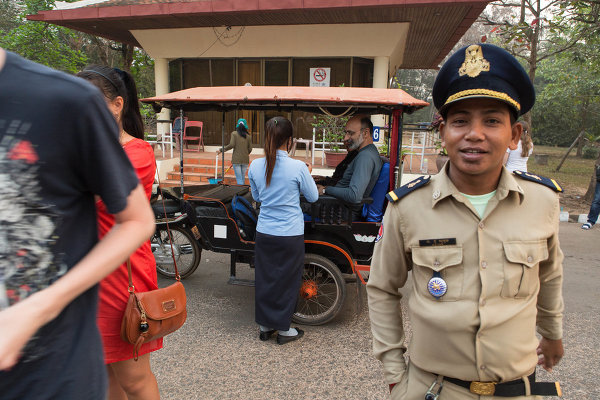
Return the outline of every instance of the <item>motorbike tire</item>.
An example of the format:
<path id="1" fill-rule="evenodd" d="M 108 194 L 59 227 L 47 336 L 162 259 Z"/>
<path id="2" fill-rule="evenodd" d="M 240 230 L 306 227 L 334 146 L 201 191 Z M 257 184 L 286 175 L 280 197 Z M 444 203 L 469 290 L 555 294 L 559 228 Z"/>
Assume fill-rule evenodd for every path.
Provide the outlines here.
<path id="1" fill-rule="evenodd" d="M 304 269 L 302 279 L 302 284 L 299 295 L 296 310 L 292 317 L 292 321 L 305 325 L 322 325 L 332 320 L 338 314 L 342 307 L 346 296 L 346 287 L 344 278 L 338 267 L 331 261 L 323 256 L 307 253 L 304 260 Z"/>
<path id="2" fill-rule="evenodd" d="M 188 229 L 181 227 L 170 227 L 171 240 L 169 240 L 169 235 L 166 228 L 157 228 L 155 233 L 151 239 L 151 245 L 153 254 L 156 262 L 157 272 L 161 275 L 168 278 L 175 278 L 175 272 L 173 258 L 171 255 L 171 241 L 172 243 L 179 274 L 181 279 L 189 277 L 197 268 L 201 259 L 201 249 L 193 235 Z"/>

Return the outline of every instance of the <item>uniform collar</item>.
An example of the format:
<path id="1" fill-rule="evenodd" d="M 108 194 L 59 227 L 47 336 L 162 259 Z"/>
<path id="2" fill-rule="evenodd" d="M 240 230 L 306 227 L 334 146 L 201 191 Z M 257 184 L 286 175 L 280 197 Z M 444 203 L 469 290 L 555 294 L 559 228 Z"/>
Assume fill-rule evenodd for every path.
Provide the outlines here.
<path id="1" fill-rule="evenodd" d="M 437 203 L 450 196 L 461 196 L 460 192 L 452 182 L 447 174 L 447 169 L 449 165 L 448 161 L 442 170 L 436 175 L 432 177 L 432 208 L 434 208 Z M 503 167 L 499 183 L 496 189 L 496 196 L 499 201 L 504 199 L 512 192 L 519 196 L 519 203 L 522 203 L 525 193 L 515 178 L 507 169 Z"/>
<path id="2" fill-rule="evenodd" d="M 276 157 L 288 157 L 288 153 L 286 151 L 282 150 L 277 150 L 276 153 Z"/>

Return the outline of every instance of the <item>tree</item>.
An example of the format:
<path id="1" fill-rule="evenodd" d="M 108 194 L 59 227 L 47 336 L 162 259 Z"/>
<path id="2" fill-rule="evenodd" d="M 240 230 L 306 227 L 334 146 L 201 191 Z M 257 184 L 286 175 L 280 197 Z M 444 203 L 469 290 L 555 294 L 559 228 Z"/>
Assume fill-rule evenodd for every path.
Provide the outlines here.
<path id="1" fill-rule="evenodd" d="M 535 82 L 537 68 L 541 62 L 574 47 L 594 31 L 591 25 L 581 24 L 571 25 L 574 14 L 569 12 L 570 8 L 565 0 L 551 0 L 542 2 L 541 0 L 499 0 L 493 2 L 484 12 L 480 18 L 483 23 L 493 27 L 490 32 L 493 36 L 497 37 L 501 45 L 516 57 L 524 61 L 531 81 Z M 529 112 L 524 118 L 532 125 Z"/>
<path id="2" fill-rule="evenodd" d="M 3 4 L 4 8 L 12 13 L 11 20 L 3 20 L 3 27 L 7 27 L 0 39 L 0 46 L 6 49 L 17 53 L 33 61 L 61 70 L 69 72 L 75 72 L 81 69 L 87 62 L 87 57 L 82 50 L 82 41 L 80 35 L 66 28 L 42 23 L 27 21 L 26 16 L 51 7 L 54 0 L 13 0 L 12 7 Z"/>
<path id="3" fill-rule="evenodd" d="M 543 134 L 536 141 L 540 143 L 552 145 L 568 146 L 582 130 L 593 135 L 600 135 L 600 63 L 588 54 L 593 40 L 583 45 L 577 45 L 572 49 L 556 55 L 552 60 L 547 60 L 541 63 L 539 69 L 539 78 L 535 84 L 538 91 L 536 106 L 532 112 L 536 122 L 536 131 Z M 577 153 L 581 155 L 581 144 Z"/>

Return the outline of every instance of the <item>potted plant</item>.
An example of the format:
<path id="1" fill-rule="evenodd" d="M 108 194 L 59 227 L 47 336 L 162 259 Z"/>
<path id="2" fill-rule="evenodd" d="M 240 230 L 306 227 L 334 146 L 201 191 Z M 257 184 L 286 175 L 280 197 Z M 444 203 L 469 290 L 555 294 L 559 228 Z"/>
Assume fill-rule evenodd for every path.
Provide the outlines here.
<path id="1" fill-rule="evenodd" d="M 345 158 L 346 154 L 345 149 L 342 149 L 342 143 L 345 135 L 344 128 L 349 117 L 339 117 L 328 115 L 320 115 L 318 116 L 313 116 L 312 126 L 320 130 L 321 134 L 318 140 L 328 143 L 328 150 L 324 150 L 325 156 L 325 162 L 328 167 L 334 168 Z"/>
<path id="2" fill-rule="evenodd" d="M 448 154 L 446 150 L 442 145 L 441 137 L 439 139 L 439 126 L 443 120 L 440 114 L 436 113 L 433 118 L 432 122 L 429 129 L 433 132 L 437 133 L 438 137 L 435 142 L 435 145 L 437 152 L 436 160 L 435 161 L 438 172 L 440 171 L 448 160 Z"/>

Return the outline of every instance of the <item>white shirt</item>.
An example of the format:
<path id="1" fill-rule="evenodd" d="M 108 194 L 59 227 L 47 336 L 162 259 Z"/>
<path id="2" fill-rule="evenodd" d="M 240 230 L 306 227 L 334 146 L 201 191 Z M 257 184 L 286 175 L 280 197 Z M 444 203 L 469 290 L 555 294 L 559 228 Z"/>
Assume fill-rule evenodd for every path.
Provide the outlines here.
<path id="1" fill-rule="evenodd" d="M 522 148 L 522 144 L 521 140 L 519 140 L 517 148 L 514 150 L 507 149 L 507 153 L 509 154 L 505 167 L 511 172 L 517 170 L 527 172 L 527 162 L 529 157 L 532 153 L 533 149 L 533 144 L 529 151 L 527 157 L 521 157 Z"/>

